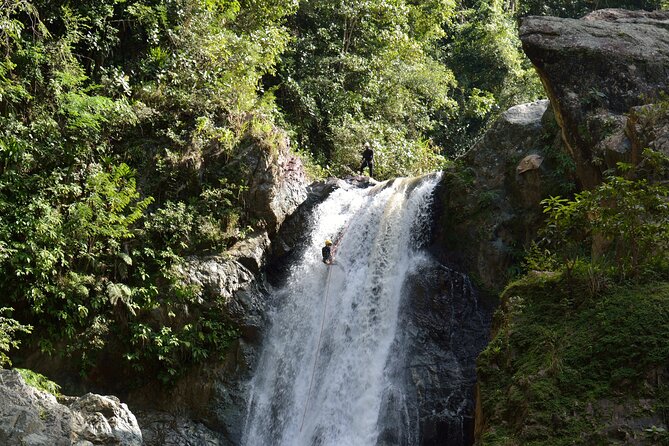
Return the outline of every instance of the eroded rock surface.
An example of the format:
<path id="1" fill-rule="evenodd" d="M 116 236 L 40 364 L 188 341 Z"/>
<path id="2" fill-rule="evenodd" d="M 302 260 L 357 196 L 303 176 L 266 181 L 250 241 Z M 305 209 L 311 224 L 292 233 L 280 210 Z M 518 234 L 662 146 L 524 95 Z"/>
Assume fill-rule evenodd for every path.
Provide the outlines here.
<path id="1" fill-rule="evenodd" d="M 289 152 L 286 139 L 276 152 L 269 150 L 258 150 L 248 153 L 248 164 L 253 167 L 249 177 L 250 181 L 248 192 L 246 194 L 247 207 L 254 216 L 265 221 L 267 230 L 271 234 L 276 232 L 286 217 L 291 214 L 307 197 L 307 178 L 300 159 Z"/>
<path id="2" fill-rule="evenodd" d="M 628 11 L 609 9 L 592 12 L 582 20 L 550 17 L 526 17 L 521 23 L 520 34 L 524 50 L 539 72 L 562 130 L 562 136 L 576 163 L 577 176 L 582 187 L 591 188 L 600 183 L 604 171 L 613 167 L 620 161 L 637 162 L 647 136 L 638 117 L 639 106 L 657 102 L 669 86 L 669 12 Z M 666 136 L 666 126 L 660 125 L 657 130 Z M 636 117 L 633 123 L 628 123 L 631 111 Z"/>
<path id="3" fill-rule="evenodd" d="M 533 240 L 543 219 L 540 202 L 543 198 L 570 190 L 574 181 L 570 175 L 570 165 L 563 162 L 563 149 L 557 126 L 547 100 L 513 106 L 501 115 L 488 132 L 464 155 L 462 163 L 466 168 L 458 167 L 445 172 L 444 178 L 437 191 L 436 209 L 435 254 L 450 264 L 456 265 L 475 276 L 486 289 L 495 292 L 503 287 L 518 253 Z"/>
<path id="4" fill-rule="evenodd" d="M 78 398 L 67 397 L 59 402 L 55 396 L 28 386 L 16 370 L 0 370 L 0 444 L 8 446 L 18 445 L 27 446 L 42 446 L 46 445 L 65 446 L 75 445 L 80 446 L 105 445 L 131 446 L 143 444 L 142 434 L 136 419 L 125 404 L 120 402 L 117 397 L 88 394 Z"/>

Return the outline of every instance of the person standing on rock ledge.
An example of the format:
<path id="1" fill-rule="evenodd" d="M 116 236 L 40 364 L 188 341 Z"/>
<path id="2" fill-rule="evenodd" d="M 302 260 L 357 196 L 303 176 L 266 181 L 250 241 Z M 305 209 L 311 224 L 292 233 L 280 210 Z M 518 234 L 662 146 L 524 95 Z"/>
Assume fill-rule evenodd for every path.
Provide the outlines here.
<path id="1" fill-rule="evenodd" d="M 369 142 L 368 141 L 364 143 L 364 150 L 362 153 L 362 157 L 363 157 L 361 165 L 358 172 L 362 175 L 364 168 L 367 167 L 369 168 L 369 178 L 373 177 L 373 160 L 374 152 Z"/>

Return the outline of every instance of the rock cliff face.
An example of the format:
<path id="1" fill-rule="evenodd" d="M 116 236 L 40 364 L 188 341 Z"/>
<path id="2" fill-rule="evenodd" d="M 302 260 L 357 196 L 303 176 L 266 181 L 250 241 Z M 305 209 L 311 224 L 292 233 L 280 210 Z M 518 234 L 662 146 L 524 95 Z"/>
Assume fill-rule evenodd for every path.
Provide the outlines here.
<path id="1" fill-rule="evenodd" d="M 542 219 L 539 201 L 550 195 L 563 195 L 577 188 L 592 188 L 601 182 L 604 172 L 615 167 L 618 162 L 638 163 L 645 147 L 669 154 L 669 105 L 665 94 L 669 86 L 669 12 L 599 10 L 580 20 L 549 17 L 527 17 L 521 23 L 520 34 L 524 49 L 537 69 L 550 100 L 516 106 L 506 111 L 483 137 L 462 158 L 459 165 L 447 171 L 439 195 L 440 226 L 437 233 L 446 252 L 438 253 L 442 258 L 472 274 L 483 287 L 495 293 L 504 286 L 517 256 L 534 237 Z"/>
<path id="2" fill-rule="evenodd" d="M 306 190 L 307 182 L 305 172 L 300 160 L 288 150 L 288 140 L 286 139 L 275 152 L 262 150 L 251 152 L 247 157 L 247 164 L 251 166 L 249 189 L 246 195 L 247 207 L 256 218 L 264 220 L 269 234 L 274 234 L 278 229 L 287 216 L 291 215 L 296 208 L 306 199 Z"/>
<path id="3" fill-rule="evenodd" d="M 387 371 L 398 377 L 395 382 L 401 383 L 400 391 L 388 394 L 384 400 L 381 421 L 382 432 L 378 445 L 404 445 L 410 434 L 402 431 L 410 427 L 418 434 L 413 443 L 423 446 L 438 446 L 446 443 L 450 446 L 467 446 L 473 443 L 474 411 L 474 387 L 476 380 L 475 359 L 487 343 L 491 312 L 480 300 L 477 292 L 467 276 L 435 263 L 423 264 L 408 281 L 406 291 L 408 298 L 400 316 L 399 326 L 403 327 L 400 338 L 396 341 L 403 345 L 404 358 L 394 358 Z M 403 409 L 405 403 L 409 410 Z"/>
<path id="4" fill-rule="evenodd" d="M 523 20 L 520 27 L 520 36 L 526 53 L 536 67 L 551 101 L 567 147 L 575 161 L 578 180 L 583 188 L 591 188 L 599 183 L 605 170 L 614 167 L 618 161 L 637 162 L 642 149 L 652 145 L 654 149 L 669 153 L 667 126 L 667 106 L 651 105 L 663 101 L 662 95 L 669 87 L 669 11 L 657 12 L 610 10 L 598 10 L 580 20 L 549 17 L 528 17 Z"/>
<path id="5" fill-rule="evenodd" d="M 566 291 L 558 276 L 530 275 L 505 290 L 499 312 L 495 317 L 492 342 L 479 359 L 480 391 L 477 398 L 477 444 L 603 444 L 647 445 L 667 443 L 666 391 L 666 352 L 655 362 L 650 346 L 641 347 L 644 339 L 652 339 L 667 326 L 666 314 L 651 324 L 647 319 L 658 312 L 653 305 L 666 299 L 666 288 L 659 286 L 615 291 L 566 311 L 560 294 Z M 669 155 L 669 108 L 666 95 L 669 84 L 669 12 L 599 10 L 579 20 L 548 17 L 527 17 L 521 22 L 520 35 L 525 51 L 538 70 L 548 95 L 566 152 L 573 163 L 577 188 L 593 188 L 600 183 L 607 170 L 615 169 L 618 162 L 639 163 L 643 149 L 650 148 Z M 518 165 L 518 172 L 537 163 L 527 158 Z M 636 353 L 649 356 L 642 361 L 629 360 Z M 654 326 L 649 336 L 639 326 Z M 617 346 L 606 342 L 618 335 Z M 536 360 L 546 353 L 551 360 Z M 646 314 L 635 319 L 635 312 Z M 612 326 L 609 319 L 619 318 Z M 588 292 L 579 292 L 582 300 Z M 624 374 L 635 379 L 617 377 Z M 589 340 L 580 344 L 579 337 Z"/>
<path id="6" fill-rule="evenodd" d="M 300 160 L 289 152 L 287 144 L 282 144 L 277 151 L 258 150 L 247 153 L 246 164 L 252 166 L 246 202 L 254 217 L 264 222 L 265 230 L 237 243 L 225 255 L 190 258 L 182 272 L 189 282 L 200 289 L 200 299 L 205 305 L 210 302 L 238 324 L 241 335 L 222 361 L 212 361 L 195 369 L 168 391 L 153 386 L 133 392 L 129 397 L 129 403 L 137 412 L 147 445 L 211 444 L 216 445 L 239 445 L 246 407 L 246 393 L 245 382 L 250 378 L 265 321 L 265 270 L 276 233 L 284 222 L 307 198 L 307 179 Z"/>
<path id="7" fill-rule="evenodd" d="M 455 167 L 447 171 L 437 193 L 437 205 L 435 256 L 472 274 L 483 288 L 495 293 L 504 286 L 517 256 L 534 237 L 542 219 L 540 201 L 549 195 L 563 193 L 572 187 L 572 163 L 563 153 L 558 131 L 548 100 L 514 106 L 502 114 L 492 127 L 463 157 Z"/>

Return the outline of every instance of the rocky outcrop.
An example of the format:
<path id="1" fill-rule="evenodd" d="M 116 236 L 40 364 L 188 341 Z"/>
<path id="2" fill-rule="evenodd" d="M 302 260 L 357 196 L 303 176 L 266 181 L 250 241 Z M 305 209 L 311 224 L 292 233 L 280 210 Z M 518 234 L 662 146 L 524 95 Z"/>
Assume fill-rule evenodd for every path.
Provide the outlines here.
<path id="1" fill-rule="evenodd" d="M 335 190 L 340 188 L 347 189 L 353 187 L 365 188 L 378 183 L 369 177 L 354 176 L 341 179 L 331 177 L 326 180 L 312 183 L 307 189 L 307 197 L 301 205 L 285 220 L 277 234 L 273 237 L 267 270 L 269 282 L 273 285 L 280 285 L 282 279 L 287 276 L 288 269 L 294 260 L 299 257 L 307 246 L 307 239 L 311 222 L 311 217 L 314 207 L 323 201 Z"/>
<path id="2" fill-rule="evenodd" d="M 657 108 L 644 108 L 640 106 L 661 102 L 661 94 L 669 89 L 669 12 L 609 10 L 598 10 L 580 20 L 549 17 L 527 17 L 521 22 L 520 35 L 524 50 L 537 69 L 550 99 L 566 145 L 575 162 L 577 177 L 582 187 L 591 189 L 601 181 L 603 172 L 616 166 L 619 161 L 635 163 L 639 161 L 641 150 L 656 139 L 666 140 L 666 106 Z M 667 152 L 667 143 L 657 141 L 655 148 Z M 650 136 L 645 127 L 650 124 L 657 136 Z M 649 123 L 658 119 L 652 111 L 659 112 L 662 123 Z"/>
<path id="3" fill-rule="evenodd" d="M 637 445 L 663 444 L 667 441 L 666 386 L 667 351 L 657 355 L 652 351 L 659 330 L 666 325 L 666 315 L 660 313 L 656 322 L 650 322 L 667 296 L 664 285 L 655 284 L 646 288 L 640 283 L 625 288 L 625 292 L 610 290 L 591 300 L 583 297 L 588 291 L 578 291 L 559 274 L 535 273 L 507 286 L 494 319 L 492 342 L 478 359 L 478 375 L 476 444 L 554 444 L 557 438 L 565 444 L 614 444 Z M 520 30 L 523 47 L 538 71 L 547 92 L 566 152 L 573 162 L 578 188 L 596 188 L 608 172 L 615 171 L 619 162 L 643 165 L 645 147 L 669 155 L 669 104 L 665 95 L 669 87 L 669 12 L 599 10 L 579 20 L 548 17 L 527 17 L 522 20 Z M 518 165 L 518 171 L 542 169 L 546 160 L 527 157 Z M 588 290 L 590 277 L 579 279 L 583 290 Z M 575 298 L 584 300 L 571 307 L 567 303 Z M 656 327 L 647 333 L 639 326 Z M 639 353 L 644 360 L 629 359 Z M 615 345 L 607 340 L 616 338 Z"/>
<path id="4" fill-rule="evenodd" d="M 144 438 L 144 446 L 188 446 L 195 445 L 218 446 L 227 446 L 231 444 L 219 433 L 209 428 L 204 424 L 182 416 L 166 412 L 152 412 L 146 413 L 140 412 L 136 415 L 142 419 L 143 424 L 142 431 Z"/>
<path id="5" fill-rule="evenodd" d="M 507 281 L 509 270 L 517 260 L 516 255 L 533 240 L 542 221 L 541 199 L 571 190 L 571 162 L 564 157 L 559 134 L 548 101 L 544 100 L 513 107 L 503 113 L 490 129 L 462 158 L 459 164 L 445 172 L 444 178 L 437 191 L 436 209 L 435 254 L 448 264 L 455 265 L 473 275 L 484 288 L 494 292 L 499 291 Z"/>
<path id="6" fill-rule="evenodd" d="M 669 155 L 669 103 L 663 95 L 669 86 L 669 12 L 599 10 L 581 20 L 540 17 L 524 18 L 519 29 L 524 49 L 537 68 L 550 100 L 516 106 L 504 112 L 485 134 L 455 165 L 447 170 L 437 192 L 436 209 L 435 254 L 444 263 L 471 274 L 476 283 L 494 295 L 502 289 L 543 222 L 540 201 L 550 195 L 565 195 L 579 188 L 591 188 L 600 183 L 605 172 L 616 167 L 618 162 L 638 163 L 644 148 L 650 148 Z"/>
<path id="7" fill-rule="evenodd" d="M 203 302 L 216 302 L 231 320 L 235 321 L 242 330 L 244 336 L 255 337 L 254 333 L 262 323 L 262 315 L 264 311 L 261 270 L 265 264 L 265 258 L 270 246 L 270 242 L 267 233 L 262 233 L 237 243 L 224 255 L 219 256 L 199 257 L 191 258 L 182 272 L 186 283 L 197 286 L 199 298 Z"/>
<path id="8" fill-rule="evenodd" d="M 142 434 L 134 415 L 130 412 L 126 404 L 120 402 L 116 397 L 87 394 L 79 398 L 65 397 L 58 401 L 55 396 L 27 385 L 17 370 L 0 370 L 0 444 L 8 446 L 19 445 L 87 446 L 98 445 L 138 446 L 143 444 Z"/>
<path id="9" fill-rule="evenodd" d="M 474 387 L 476 380 L 476 358 L 487 343 L 487 334 L 490 326 L 491 308 L 480 300 L 477 292 L 467 276 L 428 260 L 417 269 L 407 282 L 405 308 L 401 311 L 399 326 L 403 327 L 396 341 L 402 346 L 397 350 L 403 352 L 404 357 L 396 358 L 388 365 L 388 373 L 395 378 L 398 385 L 393 387 L 397 392 L 389 390 L 383 401 L 382 428 L 379 444 L 387 445 L 404 444 L 419 444 L 423 446 L 434 446 L 443 445 L 447 439 L 448 446 L 467 446 L 473 444 L 474 422 Z M 418 433 L 418 438 L 408 441 L 407 436 L 412 431 Z"/>
<path id="10" fill-rule="evenodd" d="M 260 149 L 247 152 L 244 165 L 251 166 L 251 172 L 246 172 L 249 179 L 248 189 L 245 195 L 246 205 L 254 218 L 264 222 L 264 229 L 238 242 L 223 255 L 193 256 L 179 271 L 186 282 L 197 289 L 198 308 L 214 308 L 222 313 L 227 320 L 234 321 L 241 335 L 221 360 L 213 360 L 192 370 L 167 392 L 158 385 L 150 385 L 131 393 L 130 402 L 139 409 L 138 418 L 148 446 L 193 444 L 235 445 L 240 443 L 246 406 L 246 381 L 250 379 L 265 321 L 266 302 L 265 273 L 270 252 L 279 242 L 271 240 L 287 218 L 307 199 L 306 176 L 300 160 L 289 152 L 285 141 L 276 149 Z M 197 307 L 192 313 L 183 317 L 197 317 Z"/>
<path id="11" fill-rule="evenodd" d="M 277 150 L 259 150 L 250 152 L 247 156 L 247 165 L 251 166 L 248 189 L 245 195 L 246 206 L 249 211 L 256 218 L 264 221 L 270 235 L 276 232 L 286 217 L 291 214 L 306 198 L 307 178 L 300 159 L 288 151 L 288 139 L 282 142 Z"/>

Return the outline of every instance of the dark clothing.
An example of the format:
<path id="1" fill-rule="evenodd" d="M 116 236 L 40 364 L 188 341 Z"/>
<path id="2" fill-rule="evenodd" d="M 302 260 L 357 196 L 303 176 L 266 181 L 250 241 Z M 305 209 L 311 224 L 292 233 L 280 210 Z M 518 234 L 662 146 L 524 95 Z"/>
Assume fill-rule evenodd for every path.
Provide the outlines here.
<path id="1" fill-rule="evenodd" d="M 363 160 L 361 165 L 359 169 L 360 174 L 362 174 L 365 167 L 369 167 L 369 176 L 373 178 L 373 159 L 374 151 L 368 146 L 362 153 Z"/>
<path id="2" fill-rule="evenodd" d="M 369 167 L 369 176 L 373 178 L 373 161 L 365 159 L 363 159 L 362 163 L 359 169 L 360 174 L 362 174 L 365 167 Z"/>
<path id="3" fill-rule="evenodd" d="M 368 147 L 362 152 L 363 161 L 364 160 L 366 160 L 372 162 L 374 153 L 372 149 Z"/>
<path id="4" fill-rule="evenodd" d="M 330 262 L 331 260 L 331 250 L 330 246 L 324 246 L 322 249 L 323 262 L 326 263 Z"/>

